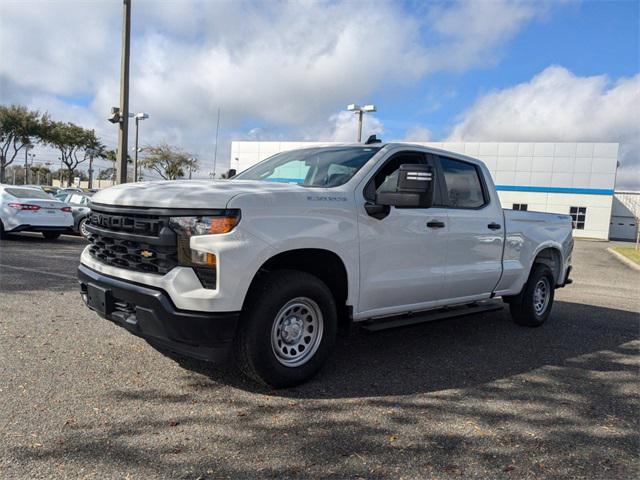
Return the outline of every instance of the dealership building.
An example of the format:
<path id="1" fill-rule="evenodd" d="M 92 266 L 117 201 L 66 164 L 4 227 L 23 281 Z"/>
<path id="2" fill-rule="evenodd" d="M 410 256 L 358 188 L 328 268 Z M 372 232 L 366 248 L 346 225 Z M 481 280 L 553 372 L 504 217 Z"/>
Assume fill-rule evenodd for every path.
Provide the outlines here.
<path id="1" fill-rule="evenodd" d="M 481 159 L 490 170 L 504 208 L 544 212 L 570 214 L 574 220 L 574 236 L 599 239 L 634 239 L 637 227 L 634 215 L 637 216 L 639 196 L 637 192 L 627 192 L 616 194 L 615 187 L 619 145 L 615 143 L 507 143 L 485 142 L 414 142 L 417 144 L 462 154 Z M 328 144 L 319 142 L 234 141 L 231 148 L 230 168 L 240 172 L 262 160 L 282 151 Z"/>

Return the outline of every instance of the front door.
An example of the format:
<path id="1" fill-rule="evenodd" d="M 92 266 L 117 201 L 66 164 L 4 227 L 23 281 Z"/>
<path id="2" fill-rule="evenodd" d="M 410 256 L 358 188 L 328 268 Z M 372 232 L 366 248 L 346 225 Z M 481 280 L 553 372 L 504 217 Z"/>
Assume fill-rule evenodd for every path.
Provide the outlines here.
<path id="1" fill-rule="evenodd" d="M 384 315 L 427 308 L 441 300 L 445 279 L 445 257 L 447 237 L 447 215 L 445 209 L 435 207 L 427 209 L 390 207 L 389 215 L 382 219 L 376 219 L 367 214 L 363 205 L 359 214 L 360 266 L 360 295 L 357 311 L 357 317 Z M 399 167 L 403 164 L 433 164 L 431 157 L 421 152 L 403 151 L 392 156 L 383 164 L 368 183 L 363 192 L 366 201 L 373 201 L 376 193 L 390 188 L 395 189 Z M 438 185 L 435 194 L 439 195 Z"/>

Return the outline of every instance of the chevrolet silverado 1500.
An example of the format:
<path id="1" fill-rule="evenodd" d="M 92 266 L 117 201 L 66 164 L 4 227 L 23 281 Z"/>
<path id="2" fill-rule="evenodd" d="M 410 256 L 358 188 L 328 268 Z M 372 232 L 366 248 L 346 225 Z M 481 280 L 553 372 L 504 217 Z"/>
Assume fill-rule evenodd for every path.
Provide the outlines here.
<path id="1" fill-rule="evenodd" d="M 243 372 L 260 382 L 281 388 L 310 379 L 324 364 L 343 322 L 363 322 L 369 325 L 421 312 L 442 312 L 500 297 L 507 303 L 516 324 L 539 327 L 550 315 L 555 289 L 569 283 L 573 245 L 571 219 L 568 215 L 503 210 L 489 172 L 481 161 L 445 151 L 406 144 L 376 143 L 308 148 L 280 153 L 225 181 L 167 181 L 124 184 L 98 192 L 92 199 L 92 211 L 86 226 L 90 243 L 82 253 L 79 277 L 82 297 L 92 310 L 158 347 L 205 360 L 222 361 L 231 352 Z"/>

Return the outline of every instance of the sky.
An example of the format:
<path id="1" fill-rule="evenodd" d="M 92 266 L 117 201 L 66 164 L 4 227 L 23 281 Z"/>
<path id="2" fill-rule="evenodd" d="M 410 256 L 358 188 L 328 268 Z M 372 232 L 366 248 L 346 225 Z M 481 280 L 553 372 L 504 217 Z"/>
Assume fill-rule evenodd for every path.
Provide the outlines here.
<path id="1" fill-rule="evenodd" d="M 348 103 L 376 104 L 379 112 L 365 117 L 364 136 L 375 132 L 384 140 L 429 141 L 575 141 L 620 142 L 621 148 L 617 188 L 640 189 L 640 1 L 553 1 L 489 0 L 467 1 L 247 1 L 133 1 L 130 110 L 151 115 L 140 126 L 141 145 L 167 141 L 195 154 L 201 162 L 200 176 L 207 177 L 213 169 L 217 113 L 221 110 L 216 172 L 228 167 L 231 140 L 319 140 L 354 141 L 356 116 L 344 110 Z M 122 2 L 117 0 L 58 1 L 2 0 L 0 7 L 0 100 L 3 104 L 18 103 L 49 113 L 54 118 L 94 128 L 106 145 L 116 146 L 117 128 L 105 120 L 111 107 L 119 103 L 119 88 Z M 36 162 L 57 162 L 55 150 L 36 148 Z"/>

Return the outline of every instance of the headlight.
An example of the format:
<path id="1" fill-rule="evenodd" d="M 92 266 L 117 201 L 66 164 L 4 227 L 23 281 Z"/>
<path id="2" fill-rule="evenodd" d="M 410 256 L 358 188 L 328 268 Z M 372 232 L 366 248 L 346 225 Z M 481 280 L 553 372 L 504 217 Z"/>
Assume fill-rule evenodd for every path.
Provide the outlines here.
<path id="1" fill-rule="evenodd" d="M 238 223 L 240 219 L 240 214 L 239 210 L 222 210 L 220 215 L 198 216 L 183 216 L 171 217 L 169 220 L 169 226 L 180 235 L 187 237 L 197 235 L 222 234 L 230 232 Z"/>
<path id="2" fill-rule="evenodd" d="M 190 236 L 221 234 L 231 232 L 240 220 L 240 210 L 221 210 L 219 215 L 187 216 L 178 216 L 169 218 L 169 225 L 178 235 L 177 247 L 179 265 L 192 267 L 205 288 L 216 288 L 217 261 L 216 254 L 190 249 Z"/>

